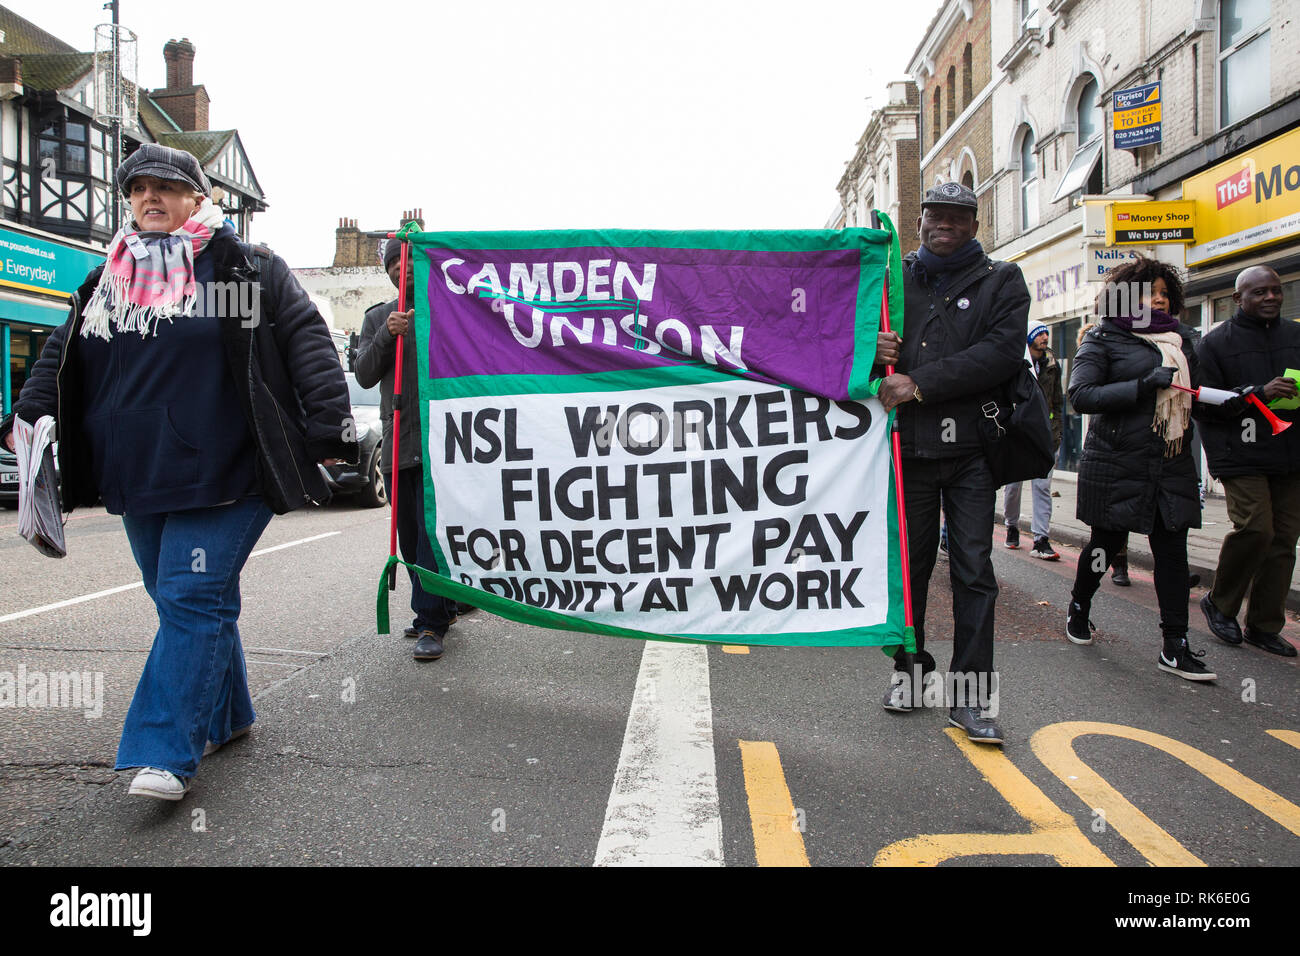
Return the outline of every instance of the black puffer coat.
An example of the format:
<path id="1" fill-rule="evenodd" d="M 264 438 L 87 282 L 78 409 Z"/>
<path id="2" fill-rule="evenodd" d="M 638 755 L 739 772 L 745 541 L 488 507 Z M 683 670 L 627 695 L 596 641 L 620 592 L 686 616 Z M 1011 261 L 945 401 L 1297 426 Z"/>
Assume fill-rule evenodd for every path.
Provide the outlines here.
<path id="1" fill-rule="evenodd" d="M 1105 319 L 1087 334 L 1073 361 L 1068 391 L 1075 411 L 1092 415 L 1078 473 L 1077 517 L 1091 527 L 1151 534 L 1158 510 L 1169 530 L 1201 527 L 1198 479 L 1191 451 L 1193 431 L 1190 421 L 1179 454 L 1168 458 L 1164 456 L 1165 440 L 1152 429 L 1157 393 L 1138 396 L 1139 380 L 1162 363 L 1160 351 L 1153 345 Z M 1193 387 L 1200 384 L 1195 349 L 1198 333 L 1181 325 L 1182 351 L 1186 355 Z"/>

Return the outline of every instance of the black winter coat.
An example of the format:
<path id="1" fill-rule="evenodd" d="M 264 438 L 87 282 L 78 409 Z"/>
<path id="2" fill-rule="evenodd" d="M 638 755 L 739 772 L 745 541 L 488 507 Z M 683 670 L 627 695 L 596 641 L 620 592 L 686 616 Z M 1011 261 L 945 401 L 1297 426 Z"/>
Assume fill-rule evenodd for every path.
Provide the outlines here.
<path id="1" fill-rule="evenodd" d="M 1202 385 L 1222 389 L 1250 386 L 1261 387 L 1290 368 L 1300 370 L 1300 324 L 1280 318 L 1269 325 L 1240 311 L 1210 331 L 1197 347 Z M 1300 473 L 1300 428 L 1292 428 L 1275 437 L 1255 407 L 1238 400 L 1219 407 L 1194 405 L 1211 474 L 1219 478 L 1253 475 L 1276 476 Z M 1300 421 L 1300 410 L 1281 410 L 1274 413 L 1283 421 Z"/>
<path id="2" fill-rule="evenodd" d="M 393 398 L 396 358 L 396 339 L 387 329 L 388 314 L 398 311 L 398 299 L 389 302 L 371 307 L 365 314 L 353 366 L 358 384 L 365 388 L 380 385 L 381 404 L 380 411 L 383 428 L 383 453 L 381 467 L 386 475 L 392 468 L 392 444 Z M 418 392 L 418 340 L 415 334 L 408 334 L 403 345 L 403 400 L 400 419 L 399 469 L 422 465 L 422 433 Z"/>
<path id="3" fill-rule="evenodd" d="M 1192 453 L 1193 426 L 1190 420 L 1179 454 L 1165 458 L 1165 440 L 1152 429 L 1156 392 L 1139 396 L 1138 381 L 1163 362 L 1158 348 L 1107 320 L 1103 320 L 1086 335 L 1074 358 L 1068 390 L 1075 411 L 1092 415 L 1078 471 L 1077 518 L 1094 528 L 1151 534 L 1158 510 L 1170 531 L 1202 526 L 1198 479 Z M 1200 384 L 1195 349 L 1198 333 L 1187 326 L 1179 326 L 1183 353 L 1187 358 L 1193 388 Z"/>
<path id="4" fill-rule="evenodd" d="M 273 254 L 262 261 L 258 321 L 252 322 L 236 314 L 221 319 L 223 358 L 238 387 L 236 391 L 257 450 L 256 470 L 259 489 L 268 506 L 279 515 L 311 502 L 326 502 L 331 495 L 316 463 L 328 458 L 357 462 L 356 439 L 346 440 L 351 407 L 345 377 L 326 324 L 283 260 Z M 68 320 L 51 334 L 13 409 L 30 423 L 47 414 L 57 421 L 64 511 L 95 504 L 100 496 L 92 476 L 90 443 L 82 425 L 84 407 L 76 353 L 81 340 L 82 311 L 102 272 L 96 268 L 74 295 Z M 214 256 L 215 282 L 253 281 L 256 271 L 251 247 L 231 237 L 215 237 L 204 254 Z M 0 441 L 12 430 L 12 415 L 0 424 Z"/>
<path id="5" fill-rule="evenodd" d="M 897 408 L 904 457 L 950 458 L 982 452 L 979 436 L 980 407 L 991 392 L 1018 372 L 1022 366 L 1030 299 L 1020 268 L 1014 264 L 982 257 L 951 278 L 941 293 L 915 280 L 910 268 L 917 254 L 906 256 L 904 268 L 905 317 L 898 371 L 911 377 L 921 392 L 922 402 L 908 401 Z"/>

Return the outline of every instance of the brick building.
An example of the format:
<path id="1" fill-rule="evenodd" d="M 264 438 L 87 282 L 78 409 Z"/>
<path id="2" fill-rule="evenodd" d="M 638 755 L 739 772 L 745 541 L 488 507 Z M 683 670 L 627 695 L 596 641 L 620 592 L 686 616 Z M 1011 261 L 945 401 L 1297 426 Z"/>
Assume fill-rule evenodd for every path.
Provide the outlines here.
<path id="1" fill-rule="evenodd" d="M 360 331 L 365 312 L 374 305 L 389 301 L 396 297 L 396 291 L 382 263 L 382 252 L 391 228 L 367 231 L 360 230 L 356 220 L 343 218 L 335 230 L 336 246 L 332 265 L 325 267 L 294 268 L 293 273 L 337 335 L 336 340 L 346 340 L 347 334 Z M 397 229 L 413 221 L 425 228 L 421 209 L 403 211 Z"/>
<path id="2" fill-rule="evenodd" d="M 871 212 L 877 209 L 887 214 L 898 230 L 904 254 L 917 246 L 914 223 L 919 215 L 919 156 L 918 124 L 919 100 L 915 86 L 906 80 L 889 83 L 887 104 L 873 113 L 837 186 L 840 202 L 829 226 L 871 226 Z"/>
<path id="3" fill-rule="evenodd" d="M 920 192 L 942 182 L 960 182 L 974 190 L 979 200 L 979 220 L 983 236 L 993 224 L 994 213 L 990 181 L 992 170 L 992 92 L 996 85 L 991 64 L 990 30 L 991 6 L 986 0 L 943 0 L 909 62 L 908 70 L 919 90 L 921 135 Z"/>

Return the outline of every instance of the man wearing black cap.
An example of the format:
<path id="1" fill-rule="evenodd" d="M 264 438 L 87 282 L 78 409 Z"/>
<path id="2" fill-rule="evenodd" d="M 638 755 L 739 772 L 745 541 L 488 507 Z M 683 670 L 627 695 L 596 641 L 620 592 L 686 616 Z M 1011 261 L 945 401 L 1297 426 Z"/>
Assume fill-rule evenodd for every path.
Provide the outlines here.
<path id="1" fill-rule="evenodd" d="M 399 313 L 397 299 L 370 308 L 365 315 L 353 368 L 358 384 L 368 388 L 378 383 L 381 391 L 381 416 L 383 421 L 384 481 L 397 492 L 397 523 L 400 548 L 404 560 L 430 570 L 436 566 L 424 521 L 423 454 L 418 392 L 418 341 L 414 333 L 414 308 Z M 406 629 L 406 636 L 418 638 L 412 655 L 416 661 L 436 660 L 443 655 L 443 640 L 454 614 L 454 604 L 423 589 L 416 573 L 408 569 L 412 586 L 413 626 Z M 403 348 L 403 396 L 400 420 L 399 466 L 396 480 L 389 470 L 391 462 L 394 386 L 397 336 L 407 336 Z M 400 240 L 393 238 L 384 247 L 384 265 L 395 287 L 400 284 Z M 414 270 L 408 267 L 406 297 L 408 304 L 414 301 Z"/>
<path id="2" fill-rule="evenodd" d="M 937 668 L 925 646 L 924 622 L 929 581 L 935 565 L 940 519 L 940 495 L 948 530 L 948 555 L 953 597 L 954 652 L 945 696 L 950 723 L 965 730 L 973 742 L 1001 744 L 1004 737 L 996 721 L 996 676 L 993 672 L 994 609 L 998 588 L 991 560 L 995 489 L 979 437 L 980 410 L 992 392 L 1021 368 L 1030 299 L 1019 267 L 988 259 L 977 239 L 977 196 L 961 184 L 945 183 L 926 192 L 917 228 L 922 248 L 904 258 L 905 323 L 897 371 L 883 381 L 878 395 L 886 410 L 899 408 L 916 655 L 898 653 L 883 707 L 894 712 L 910 712 L 926 677 Z"/>

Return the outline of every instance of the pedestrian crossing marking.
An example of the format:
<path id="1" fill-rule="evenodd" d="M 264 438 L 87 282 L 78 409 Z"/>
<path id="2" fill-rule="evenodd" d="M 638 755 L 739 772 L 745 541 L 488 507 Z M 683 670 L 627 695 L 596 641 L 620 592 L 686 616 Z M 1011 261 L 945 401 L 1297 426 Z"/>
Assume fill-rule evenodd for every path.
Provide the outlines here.
<path id="1" fill-rule="evenodd" d="M 775 745 L 771 742 L 752 742 L 739 741 L 757 862 L 759 866 L 810 866 L 802 835 L 801 816 L 794 806 Z"/>
<path id="2" fill-rule="evenodd" d="M 972 742 L 958 728 L 946 728 L 945 732 L 985 779 L 1030 826 L 1030 833 L 1001 834 L 985 833 L 930 834 L 899 841 L 881 849 L 873 860 L 875 866 L 934 866 L 952 859 L 974 856 L 1052 856 L 1061 866 L 1115 866 L 1113 862 L 1089 841 L 1072 817 L 1058 807 L 1006 757 L 1001 748 Z"/>
<path id="3" fill-rule="evenodd" d="M 1041 729 L 1031 737 L 1031 747 L 1040 760 L 1090 808 L 1103 811 L 1107 822 L 1152 864 L 1160 866 L 1205 866 L 1203 862 L 1136 807 L 1073 752 L 1073 741 L 1080 736 L 1099 735 L 1119 737 L 1151 746 L 1183 762 L 1235 796 L 1296 834 L 1300 836 L 1300 807 L 1250 779 L 1221 761 L 1191 746 L 1156 733 L 1118 724 L 1078 721 L 1057 723 Z M 1279 739 L 1300 747 L 1300 734 L 1284 731 L 1269 732 Z"/>

